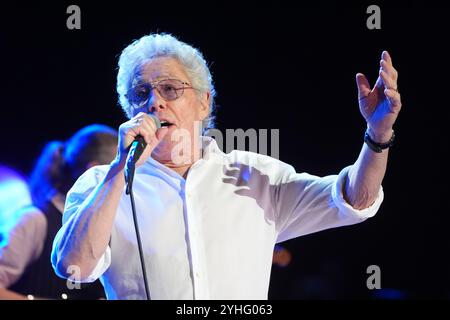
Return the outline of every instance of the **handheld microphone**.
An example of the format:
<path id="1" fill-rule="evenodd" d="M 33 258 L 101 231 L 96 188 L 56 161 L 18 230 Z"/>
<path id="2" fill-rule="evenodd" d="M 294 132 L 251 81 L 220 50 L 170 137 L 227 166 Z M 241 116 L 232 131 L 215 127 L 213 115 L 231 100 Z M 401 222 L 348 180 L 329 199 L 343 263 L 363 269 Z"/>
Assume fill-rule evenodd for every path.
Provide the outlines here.
<path id="1" fill-rule="evenodd" d="M 127 185 L 126 194 L 129 194 L 133 181 L 135 169 L 135 165 L 138 160 L 142 154 L 147 144 L 142 136 L 137 136 L 131 144 L 126 162 L 125 171 L 125 178 Z M 161 128 L 161 123 L 159 119 L 155 115 L 147 114 L 152 118 L 155 123 L 157 129 Z"/>

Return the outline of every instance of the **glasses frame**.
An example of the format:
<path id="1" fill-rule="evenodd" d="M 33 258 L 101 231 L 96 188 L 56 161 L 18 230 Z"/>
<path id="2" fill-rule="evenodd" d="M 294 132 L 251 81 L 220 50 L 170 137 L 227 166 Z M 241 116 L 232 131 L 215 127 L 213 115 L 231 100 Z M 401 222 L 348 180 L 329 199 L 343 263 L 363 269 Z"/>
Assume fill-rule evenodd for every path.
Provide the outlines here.
<path id="1" fill-rule="evenodd" d="M 161 98 L 166 101 L 173 101 L 178 99 L 184 94 L 184 90 L 187 89 L 192 89 L 197 90 L 197 89 L 193 87 L 187 82 L 178 79 L 172 78 L 168 78 L 166 79 L 162 79 L 152 82 L 148 82 L 140 83 L 137 85 L 131 87 L 125 95 L 125 96 L 130 104 L 134 109 L 137 109 L 141 108 L 147 104 L 150 99 L 152 90 L 156 90 Z M 184 86 L 179 88 L 175 88 L 177 94 L 176 98 L 172 99 L 168 99 L 162 94 L 158 87 L 161 82 L 166 81 L 170 81 L 168 80 L 172 80 L 180 82 L 180 83 Z M 129 98 L 130 92 L 138 86 L 142 86 L 140 85 L 148 85 L 150 89 L 149 93 L 148 98 L 138 105 L 131 103 Z M 180 91 L 181 89 L 181 93 L 177 93 Z"/>

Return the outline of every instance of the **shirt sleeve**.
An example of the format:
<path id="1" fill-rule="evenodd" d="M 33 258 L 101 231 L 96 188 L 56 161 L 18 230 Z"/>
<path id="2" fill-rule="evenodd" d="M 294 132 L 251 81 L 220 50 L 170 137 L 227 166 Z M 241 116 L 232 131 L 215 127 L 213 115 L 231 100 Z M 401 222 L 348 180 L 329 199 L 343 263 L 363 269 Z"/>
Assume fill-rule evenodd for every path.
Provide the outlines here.
<path id="1" fill-rule="evenodd" d="M 64 242 L 67 237 L 71 237 L 71 232 L 70 227 L 74 221 L 79 218 L 78 212 L 80 207 L 82 206 L 89 196 L 105 176 L 107 166 L 98 166 L 89 169 L 80 177 L 69 191 L 66 198 L 65 209 L 63 216 L 63 225 L 54 238 L 51 259 L 52 265 L 56 273 L 59 277 L 66 278 L 65 274 L 60 273 L 57 267 L 58 263 L 63 257 L 63 251 L 59 248 L 60 243 Z M 92 273 L 84 279 L 77 279 L 74 274 L 74 277 L 70 279 L 76 282 L 92 282 L 98 279 L 108 268 L 111 262 L 111 251 L 108 245 L 105 252 L 99 260 Z"/>
<path id="2" fill-rule="evenodd" d="M 11 218 L 16 221 L 11 221 L 11 225 L 6 231 L 5 236 L 6 240 L 0 248 L 0 288 L 8 288 L 18 281 L 28 265 L 40 257 L 47 234 L 47 222 L 43 213 L 38 209 L 33 206 L 15 213 Z"/>
<path id="3" fill-rule="evenodd" d="M 289 169 L 285 171 L 275 188 L 274 201 L 277 231 L 278 233 L 277 242 L 285 241 L 297 237 L 327 229 L 359 223 L 376 214 L 383 200 L 383 190 L 381 185 L 375 202 L 370 207 L 360 210 L 355 209 L 349 204 L 345 200 L 343 196 L 343 190 L 350 166 L 345 168 L 337 175 L 332 175 L 323 177 L 319 177 L 305 173 L 296 173 L 292 167 L 288 165 Z"/>

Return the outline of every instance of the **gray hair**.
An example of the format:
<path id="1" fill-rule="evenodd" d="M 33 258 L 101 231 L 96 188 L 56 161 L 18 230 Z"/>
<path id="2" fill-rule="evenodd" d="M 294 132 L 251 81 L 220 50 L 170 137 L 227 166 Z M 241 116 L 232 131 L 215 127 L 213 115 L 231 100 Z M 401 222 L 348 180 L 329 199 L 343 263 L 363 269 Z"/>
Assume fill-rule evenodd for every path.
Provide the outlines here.
<path id="1" fill-rule="evenodd" d="M 171 57 L 180 62 L 191 81 L 191 85 L 201 93 L 210 92 L 210 97 L 209 114 L 203 121 L 202 125 L 204 130 L 214 128 L 214 113 L 215 109 L 214 98 L 216 94 L 211 74 L 206 62 L 201 52 L 197 49 L 179 40 L 172 35 L 171 34 L 149 34 L 135 41 L 123 50 L 119 59 L 117 81 L 117 90 L 119 97 L 119 102 L 128 118 L 133 117 L 133 108 L 130 104 L 126 96 L 138 69 L 144 64 L 153 58 L 160 57 Z"/>

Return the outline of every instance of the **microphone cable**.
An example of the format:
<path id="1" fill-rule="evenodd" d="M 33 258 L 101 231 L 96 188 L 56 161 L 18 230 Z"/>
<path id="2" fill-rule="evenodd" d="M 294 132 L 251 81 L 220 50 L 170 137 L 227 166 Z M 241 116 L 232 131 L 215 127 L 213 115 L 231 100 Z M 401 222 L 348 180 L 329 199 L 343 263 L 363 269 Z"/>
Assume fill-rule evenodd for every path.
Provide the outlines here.
<path id="1" fill-rule="evenodd" d="M 124 172 L 125 176 L 126 186 L 126 194 L 130 196 L 131 206 L 134 225 L 137 241 L 140 261 L 143 275 L 144 284 L 147 300 L 151 300 L 147 277 L 145 262 L 142 245 L 137 218 L 136 210 L 133 192 L 133 183 L 135 171 L 135 164 L 142 154 L 146 146 L 146 143 L 142 136 L 137 136 L 132 143 L 130 148 L 129 153 Z M 161 126 L 160 120 L 156 116 L 149 114 L 149 115 L 155 122 L 157 128 L 158 130 Z"/>

